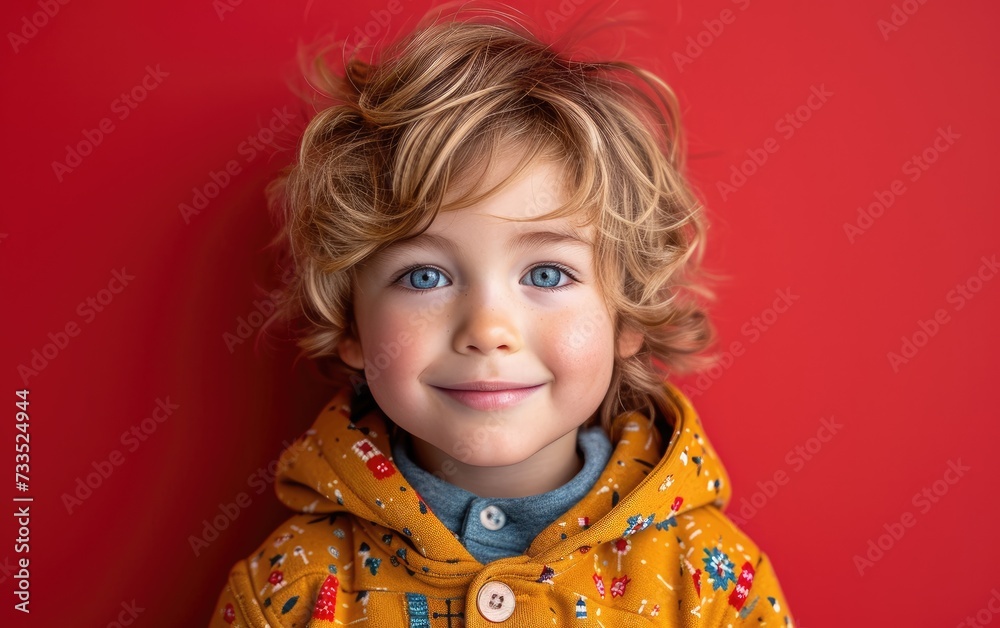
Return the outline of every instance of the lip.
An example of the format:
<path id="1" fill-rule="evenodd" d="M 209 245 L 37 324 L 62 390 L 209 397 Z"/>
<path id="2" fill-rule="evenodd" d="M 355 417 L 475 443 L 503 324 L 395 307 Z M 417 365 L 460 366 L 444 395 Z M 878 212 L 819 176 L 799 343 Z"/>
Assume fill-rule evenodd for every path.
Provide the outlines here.
<path id="1" fill-rule="evenodd" d="M 538 385 L 523 383 L 503 381 L 471 381 L 464 383 L 454 384 L 447 386 L 436 386 L 439 388 L 450 390 L 489 391 L 501 391 L 521 389 L 536 387 Z"/>
<path id="2" fill-rule="evenodd" d="M 508 382 L 470 382 L 462 384 L 455 384 L 453 388 L 433 387 L 458 402 L 473 409 L 484 411 L 504 409 L 518 404 L 541 388 L 544 384 L 530 385 Z"/>

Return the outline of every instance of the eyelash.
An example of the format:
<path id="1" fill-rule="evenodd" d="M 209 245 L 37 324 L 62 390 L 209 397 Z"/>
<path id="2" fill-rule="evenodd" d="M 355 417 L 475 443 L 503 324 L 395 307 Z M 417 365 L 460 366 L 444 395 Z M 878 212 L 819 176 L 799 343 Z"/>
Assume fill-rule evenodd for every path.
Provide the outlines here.
<path id="1" fill-rule="evenodd" d="M 432 265 L 424 264 L 417 264 L 404 269 L 400 275 L 393 281 L 392 285 L 400 287 L 411 292 L 424 293 L 432 292 L 432 289 L 418 289 L 402 286 L 400 282 L 415 270 L 426 268 L 432 268 L 443 274 L 441 270 Z M 535 264 L 528 271 L 529 275 L 535 269 L 543 267 L 551 267 L 559 270 L 564 273 L 575 283 L 579 281 L 574 272 L 562 264 L 551 262 Z M 552 292 L 564 290 L 572 286 L 573 283 L 569 283 L 563 286 L 549 287 L 542 287 L 532 286 L 538 289 Z"/>

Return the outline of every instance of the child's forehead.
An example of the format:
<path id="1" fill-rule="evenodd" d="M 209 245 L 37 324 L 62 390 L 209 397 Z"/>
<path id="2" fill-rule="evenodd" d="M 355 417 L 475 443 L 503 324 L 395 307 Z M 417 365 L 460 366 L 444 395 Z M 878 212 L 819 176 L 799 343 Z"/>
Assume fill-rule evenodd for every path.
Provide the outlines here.
<path id="1" fill-rule="evenodd" d="M 365 258 L 365 264 L 393 261 L 414 252 L 442 252 L 457 256 L 481 248 L 501 247 L 513 254 L 556 249 L 594 254 L 598 244 L 599 231 L 595 226 L 599 219 L 591 204 L 573 196 L 569 183 L 572 179 L 571 167 L 564 161 L 552 157 L 552 153 L 529 156 L 522 150 L 513 148 L 508 151 L 497 151 L 485 160 L 473 160 L 451 171 L 439 196 L 425 198 L 421 209 L 410 210 L 411 227 L 406 233 L 385 239 Z"/>
<path id="2" fill-rule="evenodd" d="M 529 158 L 524 148 L 517 148 L 509 152 L 496 151 L 490 156 L 490 160 L 457 167 L 449 176 L 443 194 L 442 203 L 445 208 L 458 204 L 470 197 L 485 196 L 485 204 L 511 201 L 530 199 L 532 214 L 540 214 L 548 206 L 552 206 L 569 192 L 566 185 L 571 175 L 568 164 L 540 156 Z"/>
<path id="3" fill-rule="evenodd" d="M 478 242 L 469 237 L 477 234 L 483 238 L 502 239 L 506 248 L 513 250 L 527 250 L 552 245 L 581 246 L 591 248 L 594 243 L 594 229 L 578 225 L 568 218 L 554 218 L 549 220 L 528 222 L 511 220 L 507 217 L 474 212 L 467 209 L 440 214 L 426 231 L 392 243 L 392 247 L 434 248 L 448 250 L 456 249 L 459 245 Z M 495 227 L 487 232 L 469 232 L 483 223 L 482 220 L 490 220 Z M 469 212 L 462 216 L 458 212 Z"/>
<path id="4" fill-rule="evenodd" d="M 424 220 L 425 229 L 415 229 L 399 241 L 427 242 L 443 244 L 442 240 L 470 237 L 470 229 L 482 229 L 474 235 L 488 237 L 496 233 L 509 237 L 514 245 L 544 244 L 562 242 L 593 243 L 593 214 L 580 207 L 569 207 L 568 173 L 565 164 L 543 159 L 520 160 L 517 154 L 511 153 L 502 157 L 483 170 L 478 169 L 464 170 L 450 181 L 441 199 L 441 206 L 429 224 Z"/>

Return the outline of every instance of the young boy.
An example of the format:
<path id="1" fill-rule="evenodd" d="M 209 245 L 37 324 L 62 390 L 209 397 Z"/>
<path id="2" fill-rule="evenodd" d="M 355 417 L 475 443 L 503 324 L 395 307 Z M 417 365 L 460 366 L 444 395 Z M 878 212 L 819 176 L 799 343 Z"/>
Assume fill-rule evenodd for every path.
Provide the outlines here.
<path id="1" fill-rule="evenodd" d="M 370 65 L 353 59 L 329 90 L 336 103 L 318 114 L 305 132 L 299 158 L 271 190 L 283 215 L 283 235 L 295 272 L 282 313 L 306 321 L 300 345 L 309 356 L 336 356 L 355 380 L 337 393 L 308 432 L 282 455 L 276 493 L 296 514 L 232 571 L 212 620 L 212 626 L 329 626 L 362 623 L 374 627 L 541 626 L 789 626 L 792 622 L 772 566 L 762 551 L 721 513 L 730 495 L 729 481 L 688 401 L 653 365 L 654 358 L 675 370 L 691 366 L 712 335 L 698 300 L 690 298 L 704 230 L 702 210 L 683 179 L 676 99 L 661 79 L 628 64 L 578 62 L 540 43 L 513 20 L 429 20 Z"/>

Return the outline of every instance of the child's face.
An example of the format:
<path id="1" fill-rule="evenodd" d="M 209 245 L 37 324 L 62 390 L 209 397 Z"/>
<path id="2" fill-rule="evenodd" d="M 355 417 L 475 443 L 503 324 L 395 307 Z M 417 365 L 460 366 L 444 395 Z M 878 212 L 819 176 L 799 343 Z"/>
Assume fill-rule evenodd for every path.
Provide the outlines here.
<path id="1" fill-rule="evenodd" d="M 479 205 L 439 214 L 419 241 L 398 242 L 364 263 L 354 287 L 354 310 L 360 338 L 343 340 L 339 354 L 350 366 L 364 370 L 375 400 L 388 417 L 414 437 L 414 448 L 430 446 L 437 461 L 450 457 L 470 465 L 487 467 L 513 465 L 553 454 L 550 445 L 574 455 L 576 429 L 595 414 L 609 387 L 615 351 L 626 358 L 638 350 L 642 337 L 632 332 L 615 341 L 613 323 L 596 282 L 592 227 L 577 231 L 569 218 L 517 223 L 502 218 L 536 216 L 555 208 L 560 201 L 557 183 L 564 174 L 554 166 L 538 163 L 507 188 Z M 459 387 L 478 382 L 509 382 L 506 392 L 455 392 Z M 583 242 L 553 236 L 574 231 Z"/>

